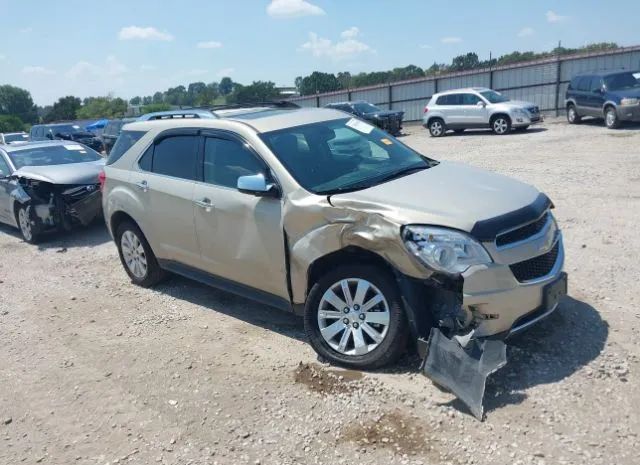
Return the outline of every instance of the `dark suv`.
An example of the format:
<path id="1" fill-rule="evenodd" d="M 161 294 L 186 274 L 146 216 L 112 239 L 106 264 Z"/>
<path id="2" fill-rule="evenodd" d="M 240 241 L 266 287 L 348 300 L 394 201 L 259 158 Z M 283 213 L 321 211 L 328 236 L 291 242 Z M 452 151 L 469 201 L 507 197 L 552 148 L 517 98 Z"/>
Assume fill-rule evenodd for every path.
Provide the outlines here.
<path id="1" fill-rule="evenodd" d="M 565 102 L 568 122 L 572 124 L 578 124 L 584 116 L 603 118 L 607 127 L 613 129 L 618 127 L 624 121 L 640 121 L 640 71 L 619 71 L 615 72 L 607 72 L 583 74 L 575 76 L 571 81 L 567 89 Z"/>
<path id="2" fill-rule="evenodd" d="M 30 131 L 30 141 L 60 140 L 67 140 L 83 144 L 89 147 L 99 153 L 103 151 L 103 144 L 101 139 L 90 132 L 83 129 L 78 125 L 73 123 L 59 123 L 55 124 L 33 125 Z"/>
<path id="3" fill-rule="evenodd" d="M 373 104 L 363 101 L 350 102 L 342 102 L 327 104 L 325 107 L 344 111 L 350 113 L 370 122 L 380 128 L 395 136 L 401 134 L 404 111 L 393 111 L 383 110 Z"/>
<path id="4" fill-rule="evenodd" d="M 136 120 L 136 118 L 127 118 L 123 119 L 118 119 L 109 121 L 106 125 L 100 137 L 101 137 L 104 148 L 105 153 L 109 154 L 121 132 L 123 126 L 128 123 Z"/>

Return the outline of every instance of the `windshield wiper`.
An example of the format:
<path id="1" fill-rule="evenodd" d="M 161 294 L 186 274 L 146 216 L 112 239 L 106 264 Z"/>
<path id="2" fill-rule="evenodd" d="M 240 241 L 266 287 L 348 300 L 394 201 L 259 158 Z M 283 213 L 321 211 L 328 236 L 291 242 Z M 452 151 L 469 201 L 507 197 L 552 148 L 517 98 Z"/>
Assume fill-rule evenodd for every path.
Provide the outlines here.
<path id="1" fill-rule="evenodd" d="M 371 178 L 355 183 L 329 190 L 317 192 L 317 194 L 324 195 L 332 195 L 340 193 L 346 193 L 366 189 L 385 182 L 419 171 L 430 168 L 432 166 L 428 164 L 422 164 L 418 166 L 413 165 L 379 177 Z"/>

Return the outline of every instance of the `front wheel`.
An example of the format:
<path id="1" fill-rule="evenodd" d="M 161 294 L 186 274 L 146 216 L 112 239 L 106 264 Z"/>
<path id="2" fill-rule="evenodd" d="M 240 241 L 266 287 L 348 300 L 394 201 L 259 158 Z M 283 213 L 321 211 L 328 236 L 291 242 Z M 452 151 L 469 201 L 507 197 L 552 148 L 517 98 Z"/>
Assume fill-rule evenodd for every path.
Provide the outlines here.
<path id="1" fill-rule="evenodd" d="M 16 213 L 16 217 L 19 229 L 24 241 L 31 244 L 35 244 L 38 243 L 40 236 L 40 230 L 34 216 L 33 207 L 29 204 L 18 206 Z"/>
<path id="2" fill-rule="evenodd" d="M 567 107 L 567 121 L 571 124 L 579 124 L 581 121 L 581 117 L 577 112 L 576 107 L 572 104 Z"/>
<path id="3" fill-rule="evenodd" d="M 508 117 L 500 115 L 494 118 L 491 125 L 493 132 L 498 135 L 504 135 L 509 133 L 511 129 L 511 121 Z"/>
<path id="4" fill-rule="evenodd" d="M 305 308 L 305 331 L 312 346 L 318 354 L 333 363 L 357 369 L 375 369 L 395 361 L 406 348 L 407 334 L 407 325 L 398 290 L 394 279 L 386 272 L 371 266 L 348 265 L 331 270 L 314 284 L 309 294 Z"/>
<path id="5" fill-rule="evenodd" d="M 615 129 L 620 126 L 620 122 L 617 113 L 616 109 L 612 107 L 608 107 L 605 111 L 605 123 L 608 129 Z"/>

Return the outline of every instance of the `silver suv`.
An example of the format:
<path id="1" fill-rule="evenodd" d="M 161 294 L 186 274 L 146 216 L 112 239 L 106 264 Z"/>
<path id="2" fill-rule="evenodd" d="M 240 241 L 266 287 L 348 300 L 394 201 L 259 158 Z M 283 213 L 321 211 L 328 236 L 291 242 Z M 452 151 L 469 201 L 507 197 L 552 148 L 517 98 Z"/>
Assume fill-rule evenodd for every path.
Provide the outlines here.
<path id="1" fill-rule="evenodd" d="M 424 110 L 423 123 L 433 137 L 443 136 L 449 129 L 461 134 L 465 129 L 480 128 L 491 128 L 495 134 L 502 135 L 507 134 L 513 129 L 525 131 L 530 125 L 543 121 L 538 106 L 530 102 L 514 101 L 493 90 L 486 88 L 465 88 L 434 94 Z"/>
<path id="2" fill-rule="evenodd" d="M 103 205 L 106 221 L 117 246 L 124 269 L 136 285 L 153 286 L 169 271 L 254 299 L 265 305 L 303 314 L 306 334 L 315 350 L 328 361 L 356 368 L 375 368 L 392 362 L 405 350 L 409 338 L 430 353 L 424 371 L 456 392 L 456 380 L 476 368 L 481 371 L 492 363 L 476 357 L 490 338 L 491 359 L 498 363 L 504 358 L 503 344 L 496 341 L 524 329 L 553 312 L 566 289 L 562 236 L 551 212 L 552 202 L 535 188 L 510 178 L 460 164 L 429 159 L 372 125 L 335 109 L 265 109 L 233 114 L 227 118 L 137 122 L 126 125 L 108 159 L 103 178 Z M 462 368 L 446 361 L 452 346 L 460 352 L 454 359 L 467 361 Z"/>

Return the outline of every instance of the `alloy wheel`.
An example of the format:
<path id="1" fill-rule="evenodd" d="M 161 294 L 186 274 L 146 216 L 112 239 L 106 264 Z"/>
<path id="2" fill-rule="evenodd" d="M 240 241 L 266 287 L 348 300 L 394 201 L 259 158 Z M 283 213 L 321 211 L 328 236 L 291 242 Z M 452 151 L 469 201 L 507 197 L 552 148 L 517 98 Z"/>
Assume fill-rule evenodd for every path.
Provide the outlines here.
<path id="1" fill-rule="evenodd" d="M 30 205 L 25 208 L 20 208 L 18 214 L 19 225 L 21 232 L 23 236 L 27 241 L 31 241 L 33 237 L 33 233 L 32 228 L 30 217 Z"/>
<path id="2" fill-rule="evenodd" d="M 430 127 L 432 135 L 436 136 L 437 137 L 441 135 L 443 131 L 443 126 L 441 122 L 439 121 L 435 121 L 431 123 Z"/>
<path id="3" fill-rule="evenodd" d="M 570 123 L 576 122 L 575 121 L 576 117 L 576 113 L 574 108 L 572 107 L 570 107 L 568 111 L 568 119 Z"/>
<path id="4" fill-rule="evenodd" d="M 329 287 L 320 300 L 317 317 L 318 323 L 322 337 L 329 346 L 341 354 L 353 356 L 360 356 L 368 354 L 377 348 L 384 340 L 387 335 L 390 323 L 390 317 L 389 306 L 386 299 L 380 290 L 370 282 L 359 278 L 348 278 L 335 283 Z"/>
<path id="5" fill-rule="evenodd" d="M 507 121 L 503 118 L 498 118 L 494 121 L 493 125 L 494 131 L 498 134 L 504 134 L 507 132 L 509 125 Z"/>
<path id="6" fill-rule="evenodd" d="M 121 248 L 124 260 L 130 272 L 136 277 L 143 280 L 146 277 L 148 270 L 147 258 L 142 243 L 135 233 L 127 229 L 122 235 L 121 242 Z"/>

